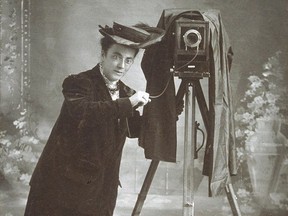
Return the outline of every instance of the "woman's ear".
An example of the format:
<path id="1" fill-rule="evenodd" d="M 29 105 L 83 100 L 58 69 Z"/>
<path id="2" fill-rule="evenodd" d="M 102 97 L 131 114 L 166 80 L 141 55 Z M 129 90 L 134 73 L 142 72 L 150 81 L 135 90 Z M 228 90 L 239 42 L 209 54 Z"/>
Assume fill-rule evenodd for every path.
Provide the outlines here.
<path id="1" fill-rule="evenodd" d="M 105 51 L 103 49 L 101 52 L 101 57 L 104 58 L 105 56 Z"/>
<path id="2" fill-rule="evenodd" d="M 101 57 L 100 55 L 101 60 L 99 61 L 103 62 L 105 57 L 105 53 L 102 49 L 101 53 Z"/>

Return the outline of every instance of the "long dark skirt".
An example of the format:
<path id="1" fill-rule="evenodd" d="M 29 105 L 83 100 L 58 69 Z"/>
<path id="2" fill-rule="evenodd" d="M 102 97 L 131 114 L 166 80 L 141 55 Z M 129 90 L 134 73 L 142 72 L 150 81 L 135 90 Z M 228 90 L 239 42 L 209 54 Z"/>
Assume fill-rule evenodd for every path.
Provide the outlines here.
<path id="1" fill-rule="evenodd" d="M 93 199 L 91 199 L 91 202 L 86 203 L 87 205 L 80 208 L 78 204 L 72 205 L 70 204 L 66 206 L 65 205 L 71 196 L 70 195 L 74 197 L 78 195 L 72 192 L 68 195 L 67 191 L 65 195 L 60 197 L 55 189 L 56 188 L 49 188 L 49 186 L 44 186 L 46 187 L 40 186 L 35 185 L 31 186 L 27 202 L 24 216 L 112 216 L 115 206 L 107 205 L 103 204 L 104 196 L 101 201 Z M 79 202 L 81 199 L 81 193 L 79 193 Z M 67 180 L 65 184 L 69 184 Z M 109 201 L 104 203 L 109 204 Z M 86 212 L 82 212 L 83 209 Z"/>

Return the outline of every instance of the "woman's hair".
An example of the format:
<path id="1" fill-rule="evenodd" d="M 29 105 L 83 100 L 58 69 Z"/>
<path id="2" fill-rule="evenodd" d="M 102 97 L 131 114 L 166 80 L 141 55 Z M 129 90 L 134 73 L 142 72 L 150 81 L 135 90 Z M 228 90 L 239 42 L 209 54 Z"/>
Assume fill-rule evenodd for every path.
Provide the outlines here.
<path id="1" fill-rule="evenodd" d="M 104 37 L 100 39 L 100 42 L 102 50 L 103 51 L 106 53 L 113 44 L 117 44 L 114 40 L 108 37 Z M 135 57 L 138 54 L 139 50 L 140 49 L 134 48 L 132 49 L 135 49 L 136 53 L 135 51 Z"/>

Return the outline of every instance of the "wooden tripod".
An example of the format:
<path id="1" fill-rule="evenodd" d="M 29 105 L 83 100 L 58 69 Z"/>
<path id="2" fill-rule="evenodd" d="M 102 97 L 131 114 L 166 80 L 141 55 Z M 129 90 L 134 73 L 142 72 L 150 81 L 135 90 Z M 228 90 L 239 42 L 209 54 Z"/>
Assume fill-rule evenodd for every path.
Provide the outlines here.
<path id="1" fill-rule="evenodd" d="M 196 141 L 196 137 L 194 133 L 196 133 L 195 116 L 195 110 L 196 98 L 206 129 L 208 129 L 208 108 L 206 104 L 205 99 L 199 79 L 203 78 L 203 73 L 193 73 L 193 77 L 183 77 L 176 96 L 176 103 L 179 104 L 185 95 L 185 118 L 184 141 L 184 154 L 183 183 L 183 216 L 195 216 L 194 207 L 195 209 L 194 200 L 194 160 Z M 159 164 L 159 160 L 152 160 L 137 200 L 132 213 L 132 216 L 139 216 L 141 212 L 143 206 L 156 171 Z M 232 184 L 228 184 L 225 188 L 226 193 L 233 215 L 234 216 L 241 216 L 241 214 L 236 198 Z M 192 96 L 189 90 L 189 88 L 192 88 Z"/>

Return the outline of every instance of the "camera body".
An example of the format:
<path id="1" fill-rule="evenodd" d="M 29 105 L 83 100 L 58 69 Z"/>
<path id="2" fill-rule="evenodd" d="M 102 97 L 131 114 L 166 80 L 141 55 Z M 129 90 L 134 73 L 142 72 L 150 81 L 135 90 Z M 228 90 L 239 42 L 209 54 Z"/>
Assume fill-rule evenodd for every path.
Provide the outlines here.
<path id="1" fill-rule="evenodd" d="M 182 77 L 199 76 L 197 75 L 209 77 L 209 23 L 205 21 L 199 20 L 194 20 L 183 18 L 181 18 L 175 21 L 175 33 L 174 59 L 174 71 L 176 76 Z"/>

